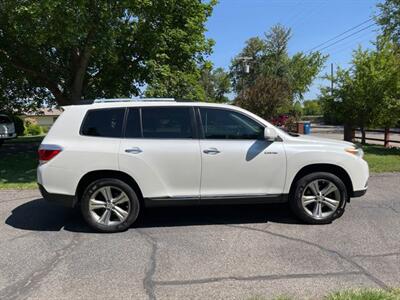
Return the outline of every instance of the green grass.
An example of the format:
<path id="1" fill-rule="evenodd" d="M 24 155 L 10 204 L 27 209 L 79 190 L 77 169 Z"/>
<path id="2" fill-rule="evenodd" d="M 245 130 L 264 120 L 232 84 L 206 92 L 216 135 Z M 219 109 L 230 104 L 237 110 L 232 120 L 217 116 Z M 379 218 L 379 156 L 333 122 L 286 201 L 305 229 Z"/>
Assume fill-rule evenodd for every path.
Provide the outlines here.
<path id="1" fill-rule="evenodd" d="M 357 290 L 348 290 L 332 293 L 322 299 L 326 300 L 400 300 L 400 289 L 394 289 L 388 291 L 380 289 L 359 289 Z M 258 296 L 254 296 L 256 297 L 251 297 L 246 300 L 262 300 L 271 299 L 266 297 Z M 281 296 L 277 298 L 272 298 L 275 300 L 286 300 L 297 299 L 294 297 Z"/>
<path id="2" fill-rule="evenodd" d="M 371 172 L 377 173 L 388 172 L 400 172 L 400 148 L 384 148 L 383 146 L 375 145 L 362 145 L 365 154 L 364 158 L 368 163 Z"/>
<path id="3" fill-rule="evenodd" d="M 28 153 L 5 154 L 0 161 L 0 189 L 32 189 L 37 187 L 36 180 L 36 169 L 38 164 L 36 152 L 26 152 Z"/>
<path id="4" fill-rule="evenodd" d="M 387 291 L 379 289 L 361 289 L 359 290 L 345 291 L 334 293 L 330 295 L 325 298 L 327 300 L 400 300 L 400 289 Z"/>

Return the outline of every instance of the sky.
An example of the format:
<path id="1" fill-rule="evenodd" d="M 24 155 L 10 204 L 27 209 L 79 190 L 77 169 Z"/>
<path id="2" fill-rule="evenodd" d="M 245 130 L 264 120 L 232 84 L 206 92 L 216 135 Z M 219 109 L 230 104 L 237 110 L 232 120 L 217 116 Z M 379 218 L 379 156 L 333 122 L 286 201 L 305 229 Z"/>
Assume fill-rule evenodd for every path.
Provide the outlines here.
<path id="1" fill-rule="evenodd" d="M 213 52 L 209 58 L 213 62 L 215 67 L 222 67 L 228 71 L 231 59 L 243 49 L 246 40 L 256 36 L 263 37 L 265 32 L 273 25 L 279 23 L 292 29 L 292 37 L 289 43 L 289 55 L 301 51 L 306 52 L 324 42 L 369 19 L 378 12 L 376 5 L 382 1 L 376 0 L 220 0 L 213 12 L 206 25 L 207 29 L 206 37 L 214 39 L 215 43 Z M 377 25 L 373 26 L 323 50 L 322 53 L 329 56 L 322 71 L 310 87 L 310 91 L 305 96 L 305 100 L 315 98 L 318 94 L 320 85 L 327 85 L 327 82 L 319 78 L 330 71 L 330 64 L 334 63 L 334 69 L 338 66 L 344 68 L 348 67 L 351 60 L 352 52 L 360 45 L 364 48 L 372 48 L 371 41 L 374 41 L 379 29 Z M 337 39 L 338 40 L 374 23 L 370 21 Z M 336 41 L 335 40 L 320 47 L 320 49 Z"/>

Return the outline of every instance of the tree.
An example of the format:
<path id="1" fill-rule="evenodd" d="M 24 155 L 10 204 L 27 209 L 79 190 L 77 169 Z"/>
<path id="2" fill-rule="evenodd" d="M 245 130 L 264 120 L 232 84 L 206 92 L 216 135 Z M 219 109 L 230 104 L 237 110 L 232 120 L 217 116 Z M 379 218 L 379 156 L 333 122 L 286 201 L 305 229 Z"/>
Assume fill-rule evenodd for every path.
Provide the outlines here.
<path id="1" fill-rule="evenodd" d="M 221 103 L 229 101 L 226 95 L 231 91 L 231 84 L 229 74 L 225 72 L 222 68 L 213 69 L 211 62 L 207 61 L 193 72 L 189 73 L 182 72 L 176 73 L 169 73 L 172 75 L 163 79 L 161 78 L 156 80 L 150 85 L 146 89 L 145 95 L 149 97 L 168 97 L 206 102 L 217 102 Z"/>
<path id="2" fill-rule="evenodd" d="M 304 106 L 303 111 L 305 115 L 320 115 L 321 113 L 321 105 L 319 100 L 307 100 L 309 101 L 304 101 L 303 106 Z"/>
<path id="3" fill-rule="evenodd" d="M 33 111 L 42 106 L 44 101 L 48 96 L 49 92 L 45 89 L 31 87 L 27 81 L 24 78 L 23 74 L 15 74 L 13 69 L 11 72 L 15 77 L 9 76 L 10 72 L 7 68 L 0 66 L 0 112 L 11 114 L 21 114 L 29 111 Z"/>
<path id="4" fill-rule="evenodd" d="M 380 13 L 377 19 L 378 24 L 381 25 L 383 31 L 383 35 L 387 37 L 395 43 L 395 44 L 400 45 L 400 0 L 386 0 L 382 3 L 377 4 L 379 9 L 380 9 Z"/>
<path id="5" fill-rule="evenodd" d="M 9 84 L 17 80 L 25 83 L 31 92 L 46 90 L 50 92 L 47 99 L 61 105 L 75 104 L 86 98 L 125 96 L 138 95 L 142 86 L 164 78 L 171 80 L 171 74 L 183 77 L 189 81 L 195 76 L 197 64 L 203 61 L 203 56 L 211 50 L 212 42 L 204 37 L 205 22 L 210 15 L 215 1 L 206 2 L 189 0 L 139 1 L 120 0 L 116 1 L 82 1 L 48 0 L 39 1 L 29 0 L 1 0 L 0 5 L 0 65 L 7 68 L 8 84 L 0 87 L 4 94 L 8 93 Z M 26 92 L 22 97 L 28 98 L 32 95 Z"/>
<path id="6" fill-rule="evenodd" d="M 269 110 L 261 109 L 263 117 L 268 118 L 275 116 L 282 107 L 295 113 L 296 109 L 292 105 L 297 101 L 302 99 L 304 94 L 308 89 L 313 80 L 319 72 L 326 58 L 322 56 L 319 52 L 309 54 L 299 53 L 289 56 L 287 48 L 291 35 L 291 30 L 279 25 L 274 25 L 263 39 L 256 37 L 248 40 L 245 47 L 239 55 L 232 61 L 231 72 L 233 87 L 238 95 L 237 103 L 247 109 L 259 113 L 261 106 Z M 250 64 L 250 71 L 247 75 L 243 69 L 241 57 L 251 57 Z M 257 97 L 252 99 L 249 97 Z"/>
<path id="7" fill-rule="evenodd" d="M 354 52 L 351 68 L 347 70 L 338 69 L 335 79 L 334 78 L 335 88 L 330 95 L 328 88 L 323 88 L 321 99 L 324 103 L 323 108 L 325 112 L 334 112 L 339 121 L 343 123 L 348 127 L 352 127 L 356 126 L 360 127 L 363 135 L 362 143 L 366 142 L 364 129 L 370 127 L 390 127 L 396 125 L 400 118 L 400 62 L 396 46 L 390 43 L 384 45 L 380 45 L 376 50 L 363 50 L 360 48 Z"/>
<path id="8" fill-rule="evenodd" d="M 255 113 L 265 119 L 270 120 L 277 115 L 281 107 L 288 106 L 290 102 L 290 87 L 289 82 L 282 78 L 274 77 L 269 77 L 259 76 L 252 86 L 243 90 L 236 99 L 236 104 Z"/>
<path id="9" fill-rule="evenodd" d="M 201 74 L 200 83 L 204 90 L 205 94 L 205 99 L 200 99 L 198 100 L 209 102 L 214 102 L 221 103 L 228 102 L 229 100 L 226 95 L 231 91 L 231 83 L 229 74 L 222 68 L 213 69 L 212 64 L 208 64 L 203 66 L 201 70 Z"/>

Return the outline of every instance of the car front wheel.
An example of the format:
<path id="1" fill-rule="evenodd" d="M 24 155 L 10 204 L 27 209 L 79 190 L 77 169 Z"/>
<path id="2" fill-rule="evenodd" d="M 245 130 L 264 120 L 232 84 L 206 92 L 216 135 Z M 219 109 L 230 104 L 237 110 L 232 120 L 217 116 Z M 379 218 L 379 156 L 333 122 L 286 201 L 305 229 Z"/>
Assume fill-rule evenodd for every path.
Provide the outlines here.
<path id="1" fill-rule="evenodd" d="M 341 179 L 334 174 L 323 172 L 317 172 L 306 175 L 296 182 L 295 188 L 290 200 L 290 206 L 295 215 L 305 222 L 312 224 L 324 224 L 329 223 L 343 214 L 348 197 L 346 187 Z"/>
<path id="2" fill-rule="evenodd" d="M 127 184 L 121 180 L 109 178 L 110 179 L 100 179 L 93 182 L 86 188 L 81 201 L 81 208 L 83 217 L 88 224 L 97 231 L 104 232 L 119 232 L 128 229 L 135 221 L 139 215 L 140 203 L 134 190 Z"/>

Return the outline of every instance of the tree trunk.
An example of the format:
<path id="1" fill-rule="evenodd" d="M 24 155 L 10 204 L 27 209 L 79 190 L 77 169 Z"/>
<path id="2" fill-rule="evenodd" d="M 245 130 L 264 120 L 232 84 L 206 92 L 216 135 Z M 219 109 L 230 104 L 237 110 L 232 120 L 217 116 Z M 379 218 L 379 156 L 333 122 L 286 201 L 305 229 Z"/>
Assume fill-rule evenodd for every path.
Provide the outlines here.
<path id="1" fill-rule="evenodd" d="M 366 141 L 366 135 L 365 128 L 363 127 L 360 128 L 361 134 L 361 144 L 365 145 Z"/>
<path id="2" fill-rule="evenodd" d="M 344 124 L 344 140 L 347 141 L 352 142 L 353 138 L 353 130 L 352 125 L 348 124 Z"/>

